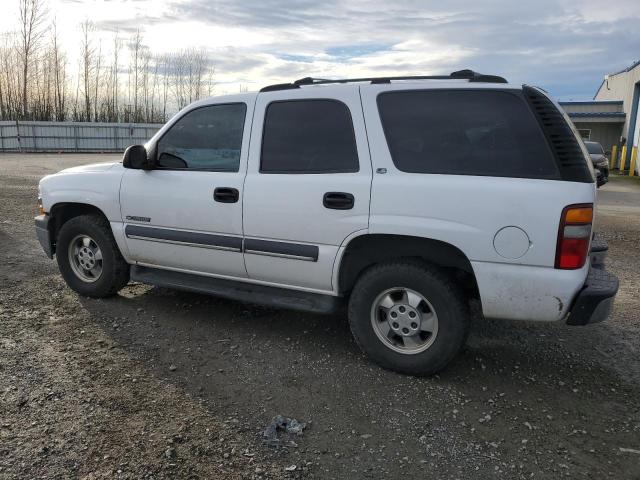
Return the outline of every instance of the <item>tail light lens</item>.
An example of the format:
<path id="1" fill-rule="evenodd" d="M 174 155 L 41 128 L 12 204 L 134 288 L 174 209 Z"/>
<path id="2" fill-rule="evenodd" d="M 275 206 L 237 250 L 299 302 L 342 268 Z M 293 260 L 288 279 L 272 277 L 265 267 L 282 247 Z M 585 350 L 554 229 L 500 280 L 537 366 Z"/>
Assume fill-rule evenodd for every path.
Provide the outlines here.
<path id="1" fill-rule="evenodd" d="M 561 216 L 556 253 L 555 269 L 578 269 L 583 267 L 586 261 L 589 251 L 589 247 L 592 229 L 593 213 L 593 204 L 580 204 L 576 205 L 570 205 L 564 208 Z"/>

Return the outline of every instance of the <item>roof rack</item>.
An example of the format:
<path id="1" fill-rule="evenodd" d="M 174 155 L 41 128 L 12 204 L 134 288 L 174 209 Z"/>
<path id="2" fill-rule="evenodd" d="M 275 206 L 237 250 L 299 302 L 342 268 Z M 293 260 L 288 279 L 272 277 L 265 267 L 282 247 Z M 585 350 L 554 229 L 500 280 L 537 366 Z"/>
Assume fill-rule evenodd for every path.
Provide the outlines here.
<path id="1" fill-rule="evenodd" d="M 507 83 L 506 79 L 500 76 L 483 74 L 467 69 L 453 72 L 449 75 L 417 76 L 366 77 L 367 78 L 337 79 L 333 80 L 308 77 L 303 78 L 290 83 L 277 84 L 264 87 L 259 92 L 266 92 L 301 88 L 301 86 L 331 84 L 339 84 L 361 82 L 369 82 L 372 84 L 383 84 L 390 83 L 397 80 L 439 80 L 466 79 L 470 82 L 491 83 Z"/>

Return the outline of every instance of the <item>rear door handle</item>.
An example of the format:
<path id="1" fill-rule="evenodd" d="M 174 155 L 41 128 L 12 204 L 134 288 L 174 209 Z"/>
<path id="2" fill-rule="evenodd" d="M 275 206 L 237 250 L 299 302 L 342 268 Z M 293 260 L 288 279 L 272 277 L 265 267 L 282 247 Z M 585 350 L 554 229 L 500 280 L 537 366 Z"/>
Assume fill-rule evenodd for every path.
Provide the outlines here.
<path id="1" fill-rule="evenodd" d="M 222 203 L 234 203 L 238 202 L 239 198 L 239 192 L 236 188 L 224 187 L 218 187 L 214 189 L 213 197 L 215 201 Z"/>
<path id="2" fill-rule="evenodd" d="M 323 197 L 323 206 L 329 209 L 344 210 L 348 210 L 353 208 L 355 201 L 353 194 L 342 192 L 326 192 Z"/>

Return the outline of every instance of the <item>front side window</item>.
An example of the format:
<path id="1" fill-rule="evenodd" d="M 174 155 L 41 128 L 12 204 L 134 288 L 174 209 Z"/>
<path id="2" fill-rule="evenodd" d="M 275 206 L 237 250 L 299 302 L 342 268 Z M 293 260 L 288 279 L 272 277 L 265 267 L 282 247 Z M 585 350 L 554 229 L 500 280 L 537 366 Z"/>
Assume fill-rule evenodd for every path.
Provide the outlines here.
<path id="1" fill-rule="evenodd" d="M 384 93 L 378 96 L 378 105 L 382 123 L 392 159 L 398 169 L 405 172 L 419 173 L 491 176 L 525 178 L 559 179 L 559 172 L 539 125 L 523 98 L 511 92 L 483 90 L 434 90 L 401 91 Z"/>
<path id="2" fill-rule="evenodd" d="M 167 132 L 158 143 L 157 152 L 157 163 L 160 168 L 205 170 L 229 172 L 237 172 L 239 167 L 246 108 L 244 103 L 215 105 L 198 108 L 181 117 Z"/>
<path id="3" fill-rule="evenodd" d="M 358 158 L 353 125 L 349 109 L 344 103 L 333 100 L 296 100 L 273 102 L 267 107 L 264 124 L 260 171 L 264 173 L 288 173 L 292 174 L 358 172 Z"/>

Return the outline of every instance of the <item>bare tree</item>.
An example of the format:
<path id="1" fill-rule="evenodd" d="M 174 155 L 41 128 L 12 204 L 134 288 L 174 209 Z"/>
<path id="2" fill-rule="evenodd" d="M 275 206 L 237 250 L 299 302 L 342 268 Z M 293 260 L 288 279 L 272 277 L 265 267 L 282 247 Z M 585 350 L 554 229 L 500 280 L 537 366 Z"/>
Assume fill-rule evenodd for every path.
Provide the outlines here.
<path id="1" fill-rule="evenodd" d="M 169 73 L 171 62 L 171 57 L 168 55 L 164 55 L 162 59 L 162 121 L 167 121 L 167 104 L 169 91 L 170 77 Z"/>
<path id="2" fill-rule="evenodd" d="M 20 40 L 19 46 L 22 65 L 22 114 L 25 119 L 28 115 L 28 96 L 29 68 L 33 52 L 37 47 L 42 37 L 44 31 L 42 27 L 45 20 L 46 13 L 43 0 L 19 0 Z"/>
<path id="3" fill-rule="evenodd" d="M 112 114 L 110 117 L 111 120 L 117 122 L 119 118 L 118 111 L 119 80 L 119 53 L 121 46 L 121 44 L 117 30 L 114 37 L 113 50 L 113 56 L 112 79 L 112 87 L 113 91 L 112 96 Z"/>
<path id="4" fill-rule="evenodd" d="M 138 29 L 131 39 L 130 46 L 131 63 L 130 67 L 130 71 L 133 77 L 132 84 L 130 81 L 130 89 L 132 89 L 133 104 L 133 120 L 137 122 L 138 114 L 138 96 L 140 84 L 139 83 L 141 56 L 143 48 L 143 43 L 141 31 Z"/>
<path id="5" fill-rule="evenodd" d="M 54 111 L 55 119 L 59 121 L 64 121 L 66 114 L 65 106 L 66 88 L 66 58 L 59 46 L 59 42 L 56 19 L 52 22 L 51 45 L 54 76 Z"/>
<path id="6" fill-rule="evenodd" d="M 206 50 L 192 48 L 158 56 L 145 45 L 142 32 L 138 31 L 124 42 L 116 31 L 112 46 L 106 47 L 99 40 L 95 26 L 88 19 L 79 24 L 77 48 L 78 63 L 72 67 L 69 63 L 69 55 L 62 46 L 57 22 L 53 17 L 49 29 L 45 28 L 49 21 L 45 6 L 46 0 L 4 0 L 18 3 L 19 21 L 14 31 L 0 32 L 0 119 L 21 119 L 95 121 L 121 121 L 164 122 L 171 113 L 213 92 L 215 71 Z M 123 56 L 129 65 L 123 68 Z"/>
<path id="7" fill-rule="evenodd" d="M 81 32 L 82 36 L 81 41 L 81 52 L 82 78 L 84 102 L 84 117 L 85 121 L 91 121 L 91 80 L 94 67 L 94 61 L 95 49 L 93 45 L 93 38 L 94 26 L 92 22 L 87 19 L 81 23 Z"/>
<path id="8" fill-rule="evenodd" d="M 98 94 L 100 83 L 100 74 L 102 55 L 102 46 L 100 41 L 98 52 L 95 63 L 95 70 L 94 93 L 94 121 L 98 121 L 99 112 L 98 109 Z"/>

